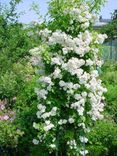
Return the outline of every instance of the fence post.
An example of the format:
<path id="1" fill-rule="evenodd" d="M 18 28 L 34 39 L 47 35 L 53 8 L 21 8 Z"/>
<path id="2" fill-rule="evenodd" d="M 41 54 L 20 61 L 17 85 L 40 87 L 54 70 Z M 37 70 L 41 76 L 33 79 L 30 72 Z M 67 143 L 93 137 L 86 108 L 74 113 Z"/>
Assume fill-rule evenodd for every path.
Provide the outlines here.
<path id="1" fill-rule="evenodd" d="M 113 59 L 112 55 L 113 51 L 113 47 L 112 49 L 113 43 L 112 38 L 111 36 L 111 40 L 110 51 L 110 59 L 112 60 Z"/>

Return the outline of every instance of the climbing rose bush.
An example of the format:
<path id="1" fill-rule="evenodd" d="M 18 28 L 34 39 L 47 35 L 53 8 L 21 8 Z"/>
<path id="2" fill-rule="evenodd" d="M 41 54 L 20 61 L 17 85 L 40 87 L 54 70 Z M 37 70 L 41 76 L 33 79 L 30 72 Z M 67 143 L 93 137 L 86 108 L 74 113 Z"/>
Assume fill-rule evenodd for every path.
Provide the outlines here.
<path id="1" fill-rule="evenodd" d="M 90 7 L 86 4 L 81 4 L 80 6 L 74 5 L 74 7 L 69 8 L 66 7 L 63 11 L 63 16 L 67 17 L 69 24 L 66 28 L 66 31 L 58 30 L 54 31 L 46 29 L 40 31 L 40 35 L 42 38 L 42 45 L 30 50 L 32 57 L 31 61 L 33 65 L 35 65 L 37 69 L 36 72 L 39 76 L 35 90 L 39 101 L 37 108 L 37 113 L 38 123 L 34 122 L 33 126 L 38 132 L 37 138 L 33 139 L 33 142 L 35 145 L 40 144 L 46 145 L 50 152 L 50 153 L 55 151 L 58 155 L 62 152 L 69 156 L 78 155 L 86 155 L 88 152 L 85 145 L 88 141 L 87 134 L 90 130 L 94 122 L 99 119 L 103 118 L 104 100 L 104 94 L 107 90 L 102 86 L 102 82 L 99 78 L 99 74 L 97 68 L 102 66 L 102 62 L 99 57 L 99 45 L 102 44 L 107 37 L 105 34 L 99 34 L 91 30 L 91 26 L 95 22 L 96 16 L 90 13 Z"/>

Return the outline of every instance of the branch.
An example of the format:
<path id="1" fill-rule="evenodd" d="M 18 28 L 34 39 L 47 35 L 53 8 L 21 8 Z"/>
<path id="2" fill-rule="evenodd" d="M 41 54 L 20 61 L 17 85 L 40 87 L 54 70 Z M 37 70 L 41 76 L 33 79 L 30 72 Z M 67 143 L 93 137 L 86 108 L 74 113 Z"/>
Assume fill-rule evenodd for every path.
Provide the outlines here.
<path id="1" fill-rule="evenodd" d="M 92 8 L 91 6 L 91 12 L 94 10 L 99 11 L 102 5 L 104 5 L 104 3 L 108 0 L 93 0 L 93 2 L 91 4 Z"/>

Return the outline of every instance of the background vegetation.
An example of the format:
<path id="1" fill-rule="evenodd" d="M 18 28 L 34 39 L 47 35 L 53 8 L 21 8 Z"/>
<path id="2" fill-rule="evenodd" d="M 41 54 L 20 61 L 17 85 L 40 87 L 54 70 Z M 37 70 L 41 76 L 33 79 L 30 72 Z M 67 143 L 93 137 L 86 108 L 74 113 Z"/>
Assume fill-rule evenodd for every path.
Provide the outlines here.
<path id="1" fill-rule="evenodd" d="M 46 150 L 43 145 L 35 146 L 31 143 L 35 135 L 35 131 L 32 126 L 34 120 L 36 122 L 36 111 L 37 101 L 36 96 L 34 92 L 35 83 L 36 81 L 35 70 L 31 63 L 29 51 L 32 47 L 37 46 L 41 43 L 38 33 L 41 28 L 46 27 L 46 23 L 34 25 L 34 24 L 28 26 L 24 28 L 24 25 L 18 22 L 18 15 L 15 9 L 20 0 L 11 0 L 9 8 L 4 6 L 0 4 L 0 64 L 0 126 L 0 155 L 3 156 L 50 156 Z M 86 145 L 89 150 L 89 156 L 117 156 L 117 62 L 107 61 L 109 62 L 105 62 L 101 72 L 101 77 L 105 86 L 107 87 L 108 91 L 106 95 L 106 104 L 104 114 L 106 118 L 102 121 L 97 122 L 90 134 L 88 135 L 90 142 Z M 106 33 L 111 37 L 115 36 L 117 32 L 116 30 L 117 16 L 116 11 L 114 12 L 112 22 L 108 24 L 105 28 L 102 28 L 101 32 Z M 95 3 L 93 7 L 99 9 L 100 7 L 99 3 Z M 56 8 L 53 13 L 56 15 Z M 54 25 L 49 24 L 49 28 Z M 51 6 L 55 7 L 53 2 Z M 100 0 L 100 4 L 102 3 Z M 55 30 L 56 24 L 54 28 Z"/>

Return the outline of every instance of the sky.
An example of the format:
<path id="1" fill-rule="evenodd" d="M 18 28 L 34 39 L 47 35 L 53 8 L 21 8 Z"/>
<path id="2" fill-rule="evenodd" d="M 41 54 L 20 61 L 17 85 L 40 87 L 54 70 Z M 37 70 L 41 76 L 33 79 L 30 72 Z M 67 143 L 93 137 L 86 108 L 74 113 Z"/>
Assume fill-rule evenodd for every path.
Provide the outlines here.
<path id="1" fill-rule="evenodd" d="M 44 15 L 47 13 L 47 7 L 48 9 L 47 1 L 49 0 L 22 0 L 23 2 L 18 5 L 17 10 L 19 12 L 23 12 L 23 16 L 22 14 L 21 17 L 19 19 L 20 22 L 24 23 L 28 23 L 32 21 L 38 21 L 38 17 L 36 16 L 35 12 L 34 12 L 30 10 L 29 10 L 31 5 L 33 2 L 37 2 L 39 4 L 40 8 L 40 12 L 43 16 Z M 104 7 L 102 7 L 100 14 L 101 16 L 102 14 L 102 17 L 107 19 L 111 18 L 111 14 L 116 8 L 117 10 L 117 0 L 108 0 L 108 2 L 106 3 Z M 2 3 L 8 4 L 10 0 L 0 0 L 1 4 Z"/>

